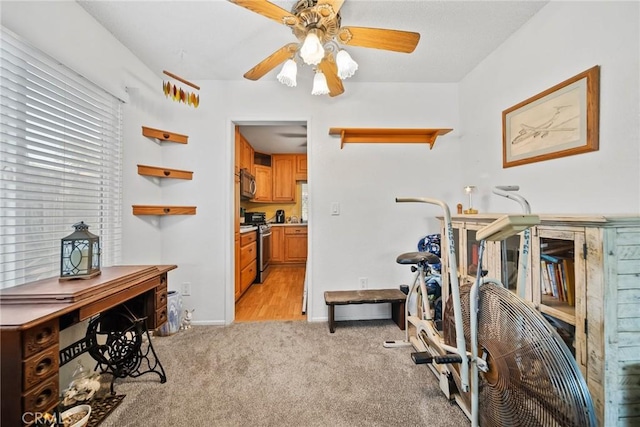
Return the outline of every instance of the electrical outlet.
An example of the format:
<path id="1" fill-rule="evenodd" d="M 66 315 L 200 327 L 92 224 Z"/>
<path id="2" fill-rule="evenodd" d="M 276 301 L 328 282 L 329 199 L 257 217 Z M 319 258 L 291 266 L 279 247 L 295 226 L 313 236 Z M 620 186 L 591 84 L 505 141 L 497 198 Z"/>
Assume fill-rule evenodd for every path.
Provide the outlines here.
<path id="1" fill-rule="evenodd" d="M 181 294 L 184 296 L 190 296 L 191 294 L 191 283 L 189 282 L 184 282 L 183 284 L 182 282 Z"/>
<path id="2" fill-rule="evenodd" d="M 359 279 L 360 289 L 367 289 L 368 287 L 368 278 L 364 277 L 360 277 Z"/>

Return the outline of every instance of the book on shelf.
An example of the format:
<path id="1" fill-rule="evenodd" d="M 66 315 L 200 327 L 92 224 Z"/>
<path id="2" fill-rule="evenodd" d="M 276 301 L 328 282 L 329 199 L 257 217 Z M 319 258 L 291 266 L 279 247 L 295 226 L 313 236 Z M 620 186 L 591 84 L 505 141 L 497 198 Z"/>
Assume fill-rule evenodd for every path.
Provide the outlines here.
<path id="1" fill-rule="evenodd" d="M 541 269 L 542 285 L 542 293 L 546 295 L 552 295 L 552 289 L 551 282 L 548 269 L 547 270 L 547 265 L 546 261 L 542 260 L 540 260 Z"/>
<path id="2" fill-rule="evenodd" d="M 571 306 L 575 306 L 575 270 L 574 261 L 568 258 L 562 260 L 563 262 L 564 277 L 566 286 L 567 294 L 567 303 Z"/>
<path id="3" fill-rule="evenodd" d="M 553 297 L 558 298 L 558 293 L 557 280 L 555 272 L 554 263 L 547 263 L 546 265 L 548 273 L 550 278 L 551 288 L 551 293 Z"/>

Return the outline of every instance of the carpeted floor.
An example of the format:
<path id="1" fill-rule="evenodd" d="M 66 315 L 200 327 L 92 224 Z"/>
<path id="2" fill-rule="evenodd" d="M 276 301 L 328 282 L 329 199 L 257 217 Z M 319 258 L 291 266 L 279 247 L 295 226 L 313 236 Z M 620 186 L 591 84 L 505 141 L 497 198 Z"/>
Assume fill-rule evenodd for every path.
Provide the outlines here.
<path id="1" fill-rule="evenodd" d="M 404 333 L 391 321 L 338 322 L 335 334 L 329 334 L 327 323 L 310 323 L 299 321 L 236 323 L 227 327 L 197 326 L 168 337 L 153 337 L 153 343 L 167 374 L 167 382 L 161 385 L 156 374 L 148 374 L 136 379 L 120 379 L 116 381 L 116 392 L 127 396 L 116 410 L 102 423 L 101 427 L 150 426 L 201 426 L 212 427 L 223 426 L 427 426 L 431 427 L 466 426 L 470 423 L 458 406 L 449 402 L 439 389 L 435 378 L 426 366 L 414 365 L 410 357 L 411 348 L 386 349 L 382 346 L 383 340 L 404 339 Z"/>

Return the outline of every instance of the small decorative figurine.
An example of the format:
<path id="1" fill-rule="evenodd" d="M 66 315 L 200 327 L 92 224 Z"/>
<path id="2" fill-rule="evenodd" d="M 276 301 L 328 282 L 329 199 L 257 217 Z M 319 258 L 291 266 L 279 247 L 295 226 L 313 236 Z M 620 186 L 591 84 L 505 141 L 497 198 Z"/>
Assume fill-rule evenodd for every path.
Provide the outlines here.
<path id="1" fill-rule="evenodd" d="M 183 318 L 181 327 L 179 328 L 182 330 L 186 330 L 191 328 L 191 323 L 193 315 L 194 310 L 196 309 L 192 309 L 190 310 L 185 310 L 184 318 Z"/>

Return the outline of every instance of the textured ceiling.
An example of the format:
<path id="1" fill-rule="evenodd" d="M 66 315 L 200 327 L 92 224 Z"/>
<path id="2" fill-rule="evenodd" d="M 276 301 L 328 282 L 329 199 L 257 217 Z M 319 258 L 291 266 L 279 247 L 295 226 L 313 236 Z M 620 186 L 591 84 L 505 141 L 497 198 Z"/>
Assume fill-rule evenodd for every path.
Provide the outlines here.
<path id="1" fill-rule="evenodd" d="M 285 44 L 297 41 L 291 31 L 285 26 L 224 0 L 178 1 L 93 1 L 77 1 L 81 6 L 153 71 L 162 77 L 162 70 L 169 70 L 191 81 L 208 80 L 241 80 L 244 73 Z M 383 1 L 346 0 L 341 10 L 342 25 L 396 29 L 421 33 L 420 41 L 414 52 L 409 54 L 357 47 L 345 47 L 359 64 L 359 71 L 344 84 L 348 92 L 348 82 L 429 82 L 433 83 L 458 82 L 480 62 L 545 5 L 548 1 L 407 1 L 403 0 Z M 290 0 L 275 0 L 271 2 L 289 11 L 296 2 Z M 310 67 L 305 66 L 298 71 L 300 80 L 309 79 L 312 74 Z M 280 67 L 276 67 L 262 79 L 274 79 Z M 295 138 L 294 144 L 301 144 L 301 140 Z"/>

